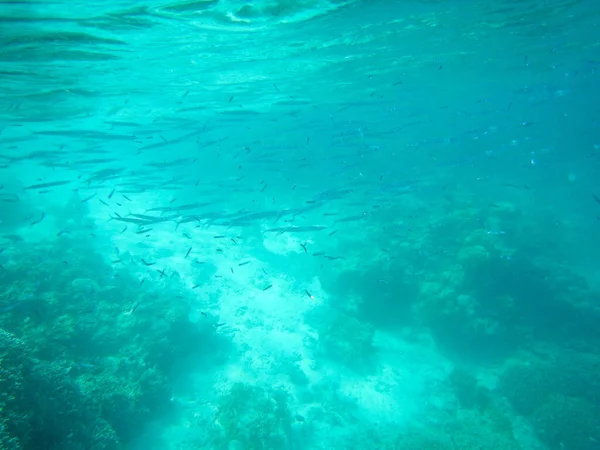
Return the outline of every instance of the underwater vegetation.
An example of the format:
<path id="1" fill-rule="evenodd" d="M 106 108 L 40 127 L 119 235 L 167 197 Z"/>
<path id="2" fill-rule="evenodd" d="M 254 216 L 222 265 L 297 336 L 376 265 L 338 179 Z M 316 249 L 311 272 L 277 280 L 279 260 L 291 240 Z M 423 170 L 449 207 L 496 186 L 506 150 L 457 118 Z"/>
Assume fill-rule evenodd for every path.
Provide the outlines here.
<path id="1" fill-rule="evenodd" d="M 352 360 L 361 361 L 361 366 L 379 350 L 371 341 L 360 342 L 365 333 L 351 327 L 354 320 L 372 324 L 379 329 L 406 329 L 404 336 L 410 339 L 416 328 L 423 326 L 430 330 L 437 346 L 458 366 L 448 374 L 447 381 L 459 406 L 458 412 L 441 419 L 442 425 L 407 431 L 398 441 L 397 448 L 433 449 L 528 448 L 527 439 L 537 439 L 550 450 L 567 448 L 596 449 L 600 444 L 600 386 L 597 375 L 600 369 L 599 293 L 590 288 L 582 276 L 560 262 L 566 249 L 543 243 L 556 239 L 550 232 L 545 236 L 533 232 L 535 224 L 505 205 L 489 220 L 512 237 L 499 239 L 489 230 L 464 226 L 477 220 L 480 211 L 464 209 L 446 217 L 439 227 L 452 230 L 451 240 L 445 232 L 443 244 L 433 232 L 417 244 L 406 245 L 392 260 L 386 252 L 375 253 L 359 262 L 347 263 L 352 268 L 328 273 L 324 285 L 343 299 L 337 305 L 349 317 L 331 327 L 331 353 L 347 366 Z M 475 374 L 477 365 L 502 368 L 489 377 L 495 381 L 482 386 Z M 514 417 L 525 419 L 535 438 L 514 435 L 522 425 Z M 425 258 L 420 257 L 422 248 L 444 250 L 425 253 Z M 358 356 L 343 359 L 353 348 Z M 536 239 L 523 239 L 534 234 Z M 361 245 L 356 241 L 348 247 Z"/>
<path id="2" fill-rule="evenodd" d="M 517 412 L 530 420 L 539 437 L 550 449 L 573 448 L 589 450 L 597 448 L 600 441 L 600 383 L 597 375 L 600 365 L 597 354 L 585 353 L 574 351 L 558 351 L 552 349 L 545 352 L 544 358 L 536 357 L 523 358 L 507 363 L 501 375 L 499 389 Z"/>
<path id="3" fill-rule="evenodd" d="M 113 271 L 93 248 L 90 238 L 83 238 L 31 244 L 11 256 L 7 269 L 0 274 L 0 326 L 2 343 L 0 347 L 1 422 L 0 435 L 2 449 L 54 448 L 59 449 L 117 449 L 126 447 L 151 421 L 167 417 L 171 411 L 172 371 L 175 362 L 191 358 L 199 362 L 205 361 L 220 348 L 212 327 L 191 323 L 188 318 L 190 306 L 174 287 L 142 286 L 125 271 Z M 50 255 L 60 255 L 59 260 Z"/>
<path id="4" fill-rule="evenodd" d="M 65 377 L 65 368 L 59 365 L 41 361 L 36 359 L 28 345 L 5 331 L 0 331 L 0 387 L 2 391 L 0 398 L 1 421 L 0 426 L 0 448 L 5 449 L 54 448 L 76 449 L 89 447 L 93 448 L 116 449 L 121 448 L 119 438 L 113 428 L 102 416 L 93 398 L 82 394 L 74 378 Z"/>
<path id="5" fill-rule="evenodd" d="M 215 448 L 228 448 L 232 441 L 239 443 L 240 448 L 252 450 L 283 450 L 288 448 L 290 436 L 292 419 L 286 405 L 286 393 L 278 390 L 269 391 L 239 383 L 232 386 L 230 391 L 221 396 L 218 402 L 218 411 L 216 415 L 215 422 L 220 429 L 220 435 L 215 444 Z"/>
<path id="6" fill-rule="evenodd" d="M 324 285 L 333 294 L 331 303 L 348 314 L 381 329 L 394 329 L 422 325 L 431 330 L 440 348 L 454 357 L 476 361 L 501 361 L 522 347 L 538 340 L 556 343 L 600 339 L 597 323 L 600 293 L 590 289 L 584 278 L 562 261 L 569 249 L 547 245 L 548 241 L 559 240 L 550 230 L 545 234 L 536 229 L 537 223 L 510 204 L 496 205 L 487 220 L 493 224 L 493 229 L 479 224 L 483 209 L 468 208 L 466 204 L 458 207 L 451 213 L 437 218 L 437 222 L 412 241 L 407 241 L 404 233 L 378 246 L 361 251 L 359 259 L 352 259 L 323 275 Z M 372 232 L 391 227 L 386 221 L 394 213 L 390 212 L 373 218 Z M 358 240 L 341 244 L 349 249 L 363 248 Z M 410 226 L 415 235 L 423 225 L 418 223 Z M 405 215 L 417 214 L 409 208 Z M 394 248 L 393 256 L 388 248 Z"/>
<path id="7" fill-rule="evenodd" d="M 305 312 L 304 322 L 313 332 L 302 339 L 311 360 L 298 353 L 273 355 L 273 369 L 280 377 L 267 387 L 240 381 L 214 394 L 210 412 L 191 422 L 190 429 L 198 435 L 183 441 L 180 448 L 283 450 L 327 441 L 338 448 L 365 449 L 365 442 L 379 449 L 527 449 L 523 429 L 525 422 L 537 440 L 552 450 L 568 447 L 593 450 L 600 437 L 600 385 L 598 381 L 600 333 L 597 328 L 597 295 L 576 272 L 555 261 L 556 247 L 544 252 L 541 238 L 532 259 L 518 243 L 522 233 L 529 234 L 525 220 L 508 207 L 490 219 L 498 229 L 511 229 L 510 236 L 499 239 L 484 227 L 466 228 L 480 213 L 464 209 L 446 217 L 417 241 L 397 246 L 393 258 L 386 247 L 371 249 L 347 237 L 338 251 L 345 256 L 338 265 L 322 270 L 325 301 Z M 186 392 L 186 373 L 224 359 L 232 334 L 217 334 L 216 319 L 199 313 L 188 288 L 174 271 L 166 278 L 159 270 L 143 279 L 123 266 L 129 254 L 98 248 L 98 232 L 76 198 L 65 211 L 52 211 L 58 226 L 86 229 L 91 233 L 64 234 L 59 239 L 33 241 L 3 254 L 3 269 L 0 273 L 0 411 L 0 437 L 3 449 L 122 449 L 132 445 L 152 422 L 167 425 L 178 417 L 182 404 L 174 400 L 174 390 Z M 373 381 L 383 368 L 381 334 L 388 332 L 416 342 L 427 329 L 435 344 L 455 364 L 441 380 L 447 396 L 432 400 L 437 406 L 435 414 L 420 411 L 412 422 L 398 427 L 386 422 L 372 428 L 358 398 L 341 393 L 349 383 L 342 375 L 335 381 L 314 377 L 322 371 L 338 368 L 354 383 Z M 395 386 L 378 382 L 374 391 L 393 397 Z M 451 238 L 434 233 L 437 228 L 452 229 Z M 492 371 L 483 383 L 477 365 Z M 326 433 L 326 429 L 341 430 L 356 429 L 356 433 Z M 362 248 L 359 259 L 343 248 Z M 213 276 L 211 265 L 203 265 L 202 276 Z M 370 224 L 386 218 L 385 211 Z"/>

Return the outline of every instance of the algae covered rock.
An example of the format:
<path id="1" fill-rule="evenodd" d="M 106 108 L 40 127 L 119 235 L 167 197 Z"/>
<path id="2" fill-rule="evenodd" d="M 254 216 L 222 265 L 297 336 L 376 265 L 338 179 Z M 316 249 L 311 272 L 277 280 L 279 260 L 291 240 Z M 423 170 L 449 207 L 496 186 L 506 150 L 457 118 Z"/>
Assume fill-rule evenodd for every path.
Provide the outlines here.
<path id="1" fill-rule="evenodd" d="M 532 422 L 536 432 L 542 441 L 552 450 L 574 449 L 581 450 L 597 450 L 600 446 L 600 411 L 597 405 L 581 398 L 573 398 L 560 395 L 552 395 L 542 406 L 535 411 Z"/>
<path id="2" fill-rule="evenodd" d="M 64 371 L 58 366 L 39 361 L 32 357 L 32 353 L 23 341 L 0 329 L 0 411 L 2 411 L 0 441 L 2 449 L 32 449 L 65 450 L 86 448 L 101 449 L 120 449 L 120 444 L 112 428 L 100 418 L 100 412 L 91 400 L 82 395 L 76 385 L 69 380 Z"/>
<path id="3" fill-rule="evenodd" d="M 461 368 L 456 368 L 449 374 L 449 380 L 461 407 L 462 408 L 478 410 L 482 412 L 490 405 L 491 399 L 490 394 L 487 389 L 480 385 L 474 375 Z"/>
<path id="4" fill-rule="evenodd" d="M 291 423 L 291 418 L 286 405 L 286 397 L 285 393 L 277 391 L 270 392 L 262 389 L 241 383 L 236 383 L 219 400 L 218 412 L 215 423 L 221 427 L 221 437 L 217 440 L 215 448 L 257 450 L 284 450 L 288 448 Z"/>
<path id="5" fill-rule="evenodd" d="M 499 431 L 485 418 L 477 412 L 470 412 L 459 415 L 456 419 L 450 419 L 444 424 L 443 429 L 434 428 L 410 428 L 399 435 L 394 449 L 401 450 L 509 450 L 524 450 L 515 439 L 510 429 Z"/>
<path id="6" fill-rule="evenodd" d="M 505 369 L 500 378 L 499 388 L 517 412 L 529 419 L 534 431 L 550 450 L 561 450 L 567 448 L 590 450 L 600 448 L 600 410 L 597 403 L 600 398 L 600 383 L 597 376 L 599 363 L 597 356 L 577 353 L 570 354 L 563 351 L 557 354 L 550 360 L 541 361 L 534 359 L 523 362 L 512 362 Z"/>
<path id="7" fill-rule="evenodd" d="M 562 352 L 549 361 L 543 361 L 533 358 L 527 361 L 513 361 L 507 364 L 500 377 L 499 384 L 500 390 L 518 413 L 530 417 L 538 408 L 547 403 L 553 395 L 560 395 L 568 397 L 584 399 L 596 404 L 600 404 L 600 381 L 597 374 L 600 369 L 600 361 L 595 354 Z"/>
<path id="8" fill-rule="evenodd" d="M 374 352 L 372 341 L 374 336 L 374 327 L 367 323 L 361 322 L 355 317 L 345 314 L 340 313 L 335 316 L 328 325 L 319 330 L 319 340 L 328 357 L 348 366 L 357 369 L 369 366 Z"/>
<path id="9" fill-rule="evenodd" d="M 92 294 L 101 290 L 98 284 L 95 280 L 87 278 L 76 278 L 71 282 L 71 286 L 73 293 L 82 294 Z"/>
<path id="10" fill-rule="evenodd" d="M 408 432 L 402 434 L 398 439 L 396 445 L 396 449 L 400 450 L 454 450 L 453 444 L 449 436 L 438 433 L 428 433 L 411 430 Z"/>

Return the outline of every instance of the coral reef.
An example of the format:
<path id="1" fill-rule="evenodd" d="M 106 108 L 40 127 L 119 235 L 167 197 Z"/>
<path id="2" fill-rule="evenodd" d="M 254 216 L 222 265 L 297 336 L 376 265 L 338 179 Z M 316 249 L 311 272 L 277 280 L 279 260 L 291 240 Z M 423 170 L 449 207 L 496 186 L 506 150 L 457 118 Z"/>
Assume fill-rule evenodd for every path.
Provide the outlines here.
<path id="1" fill-rule="evenodd" d="M 359 321 L 357 318 L 347 314 L 339 313 L 331 317 L 329 322 L 323 325 L 319 330 L 319 346 L 324 352 L 326 357 L 359 371 L 364 371 L 373 365 L 374 348 L 372 344 L 374 333 L 374 327 L 367 323 Z"/>
<path id="2" fill-rule="evenodd" d="M 36 360 L 32 355 L 30 348 L 23 342 L 7 332 L 0 330 L 0 409 L 2 413 L 0 437 L 0 449 L 31 449 L 36 448 L 59 449 L 74 449 L 88 448 L 112 450 L 121 448 L 120 440 L 114 430 L 101 416 L 101 411 L 92 399 L 81 392 L 75 383 L 66 376 L 63 368 L 57 365 Z"/>
<path id="3" fill-rule="evenodd" d="M 291 436 L 291 417 L 286 404 L 286 394 L 281 391 L 274 390 L 270 392 L 245 384 L 237 383 L 226 393 L 221 396 L 218 403 L 218 411 L 215 423 L 221 428 L 221 435 L 215 442 L 215 448 L 227 448 L 233 441 L 246 450 L 284 450 L 289 448 L 289 440 Z"/>
<path id="4" fill-rule="evenodd" d="M 594 450 L 598 448 L 600 441 L 600 411 L 597 404 L 582 398 L 575 398 L 557 394 L 553 394 L 533 413 L 532 422 L 534 427 L 541 440 L 547 445 L 550 450 L 559 450 L 567 448 L 582 450 Z"/>
<path id="5" fill-rule="evenodd" d="M 500 389 L 516 411 L 530 420 L 535 431 L 541 440 L 552 449 L 568 448 L 589 449 L 596 448 L 600 439 L 600 411 L 597 406 L 600 399 L 600 383 L 597 377 L 599 362 L 596 354 L 568 353 L 563 352 L 557 353 L 554 360 L 542 360 L 531 358 L 521 361 L 514 361 L 505 368 L 500 379 Z"/>
<path id="6" fill-rule="evenodd" d="M 179 361 L 201 353 L 210 354 L 218 349 L 218 342 L 213 338 L 214 328 L 189 323 L 187 302 L 163 288 L 158 292 L 150 286 L 143 286 L 128 273 L 112 269 L 93 249 L 93 242 L 68 240 L 30 245 L 11 257 L 9 268 L 0 274 L 0 326 L 2 330 L 0 408 L 3 412 L 0 433 L 2 448 L 93 449 L 116 449 L 129 444 L 151 421 L 170 416 L 172 367 Z M 61 254 L 60 261 L 39 256 Z M 177 280 L 173 279 L 173 293 L 178 291 Z"/>

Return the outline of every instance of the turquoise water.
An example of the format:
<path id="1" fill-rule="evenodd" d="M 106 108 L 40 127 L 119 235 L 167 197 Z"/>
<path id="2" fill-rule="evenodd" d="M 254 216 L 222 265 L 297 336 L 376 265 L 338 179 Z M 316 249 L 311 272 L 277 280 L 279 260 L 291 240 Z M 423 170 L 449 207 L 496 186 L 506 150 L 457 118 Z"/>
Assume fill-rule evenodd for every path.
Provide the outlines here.
<path id="1" fill-rule="evenodd" d="M 0 2 L 0 449 L 4 449 L 429 450 L 515 449 L 590 450 L 600 449 L 600 105 L 600 9 L 594 0 L 508 1 L 202 0 L 167 4 L 155 0 L 134 4 L 115 0 L 94 2 Z"/>

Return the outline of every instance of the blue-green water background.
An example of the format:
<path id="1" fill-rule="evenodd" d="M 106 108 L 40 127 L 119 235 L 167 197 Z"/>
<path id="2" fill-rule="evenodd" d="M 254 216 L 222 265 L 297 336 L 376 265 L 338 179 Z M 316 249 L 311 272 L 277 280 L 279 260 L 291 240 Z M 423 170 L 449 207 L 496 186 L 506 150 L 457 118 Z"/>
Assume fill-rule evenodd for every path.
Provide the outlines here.
<path id="1" fill-rule="evenodd" d="M 600 236 L 600 80 L 600 7 L 593 1 L 393 1 L 277 0 L 254 2 L 218 0 L 167 4 L 160 2 L 0 2 L 0 449 L 584 449 L 600 449 Z"/>

